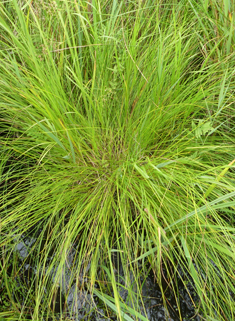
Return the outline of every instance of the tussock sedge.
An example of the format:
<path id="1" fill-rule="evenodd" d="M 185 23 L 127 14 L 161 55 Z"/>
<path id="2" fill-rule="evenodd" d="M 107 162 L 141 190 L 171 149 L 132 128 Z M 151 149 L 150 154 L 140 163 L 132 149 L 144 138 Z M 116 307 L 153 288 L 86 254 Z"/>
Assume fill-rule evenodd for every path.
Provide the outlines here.
<path id="1" fill-rule="evenodd" d="M 165 282 L 175 298 L 177 320 L 182 320 L 178 283 L 191 284 L 195 293 L 194 297 L 189 293 L 196 317 L 202 320 L 234 320 L 235 276 L 235 133 L 234 105 L 235 81 L 235 23 L 234 0 L 167 1 L 65 0 L 5 0 L 0 2 L 0 180 L 0 316 L 9 320 L 75 320 L 81 296 L 87 293 L 91 308 L 83 319 L 94 320 L 89 313 L 94 313 L 96 305 L 92 303 L 95 296 L 103 305 L 103 319 L 114 315 L 119 320 L 149 320 L 143 305 L 142 284 L 151 271 L 162 293 L 163 303 L 169 311 Z M 124 301 L 121 290 L 129 293 Z M 179 273 L 179 267 L 184 270 L 184 275 Z"/>

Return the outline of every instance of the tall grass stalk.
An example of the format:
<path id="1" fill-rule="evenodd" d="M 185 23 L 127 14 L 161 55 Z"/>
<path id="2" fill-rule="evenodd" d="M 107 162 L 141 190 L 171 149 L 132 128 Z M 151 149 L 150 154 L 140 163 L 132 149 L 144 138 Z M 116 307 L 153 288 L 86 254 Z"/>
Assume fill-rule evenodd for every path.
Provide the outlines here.
<path id="1" fill-rule="evenodd" d="M 161 291 L 167 309 L 167 302 L 163 279 L 167 282 L 178 303 L 179 317 L 182 321 L 177 280 L 180 266 L 185 272 L 185 276 L 179 275 L 187 290 L 187 281 L 194 285 L 195 296 L 192 300 L 196 313 L 206 320 L 234 320 L 235 271 L 234 218 L 235 200 L 234 71 L 234 1 L 133 1 L 69 0 L 41 1 L 11 0 L 0 3 L 0 104 L 1 132 L 0 159 L 1 181 L 0 211 L 1 281 L 3 285 L 0 289 L 8 299 L 8 312 L 0 310 L 0 316 L 10 316 L 23 320 L 28 315 L 34 320 L 48 320 L 56 315 L 56 302 L 59 301 L 61 321 L 66 319 L 63 309 L 72 317 L 78 308 L 76 298 L 70 306 L 66 306 L 71 290 L 79 297 L 83 288 L 96 295 L 106 306 L 106 316 L 112 311 L 121 320 L 149 319 L 143 306 L 142 289 L 144 280 L 152 270 Z M 27 256 L 20 256 L 17 246 L 23 239 L 28 248 Z M 22 267 L 28 264 L 32 267 L 27 276 L 22 276 Z M 128 299 L 124 302 L 120 294 L 120 288 L 128 292 Z M 114 257 L 118 257 L 118 268 L 114 263 Z"/>

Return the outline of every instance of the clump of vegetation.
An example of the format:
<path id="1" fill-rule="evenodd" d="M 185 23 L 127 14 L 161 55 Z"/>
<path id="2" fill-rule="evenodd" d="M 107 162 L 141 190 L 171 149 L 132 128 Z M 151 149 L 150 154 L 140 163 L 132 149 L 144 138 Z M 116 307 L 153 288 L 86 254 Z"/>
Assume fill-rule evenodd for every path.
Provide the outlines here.
<path id="1" fill-rule="evenodd" d="M 191 300 L 196 314 L 205 320 L 234 320 L 235 271 L 234 215 L 235 199 L 235 173 L 234 88 L 235 16 L 233 0 L 215 1 L 165 1 L 149 0 L 141 1 L 11 0 L 0 3 L 0 112 L 1 124 L 0 165 L 1 173 L 0 190 L 1 301 L 0 316 L 18 319 L 53 320 L 59 314 L 61 320 L 71 320 L 78 310 L 84 288 L 103 302 L 106 318 L 112 312 L 121 320 L 149 319 L 142 305 L 142 285 L 151 272 L 162 293 L 163 301 L 167 310 L 166 284 L 176 299 L 178 318 L 182 320 L 178 283 L 191 284 L 195 293 Z M 121 291 L 127 291 L 126 301 L 122 300 Z"/>

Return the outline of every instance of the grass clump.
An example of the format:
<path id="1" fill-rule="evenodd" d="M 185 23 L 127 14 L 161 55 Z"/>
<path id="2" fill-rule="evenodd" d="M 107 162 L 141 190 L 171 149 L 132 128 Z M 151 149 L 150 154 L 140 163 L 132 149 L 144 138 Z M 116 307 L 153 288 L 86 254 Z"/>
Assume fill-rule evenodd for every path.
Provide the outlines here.
<path id="1" fill-rule="evenodd" d="M 120 319 L 130 320 L 137 319 L 147 320 L 148 316 L 142 304 L 142 286 L 151 271 L 162 293 L 163 301 L 167 309 L 166 288 L 171 290 L 177 303 L 178 318 L 182 320 L 178 282 L 191 283 L 195 292 L 195 299 L 191 297 L 196 315 L 207 320 L 232 320 L 234 315 L 234 208 L 235 204 L 234 139 L 234 22 L 233 1 L 226 1 L 213 7 L 214 1 L 178 1 L 67 1 L 23 1 L 13 0 L 0 3 L 0 43 L 1 165 L 1 196 L 0 200 L 1 220 L 1 290 L 6 298 L 4 311 L 0 315 L 14 317 L 21 321 L 28 316 L 34 320 L 52 320 L 58 313 L 61 319 L 73 318 L 81 307 L 85 290 L 91 303 L 93 292 L 106 308 L 106 318 L 112 312 Z M 120 288 L 128 293 L 125 302 L 120 294 Z M 185 271 L 183 277 L 179 272 L 179 267 Z"/>

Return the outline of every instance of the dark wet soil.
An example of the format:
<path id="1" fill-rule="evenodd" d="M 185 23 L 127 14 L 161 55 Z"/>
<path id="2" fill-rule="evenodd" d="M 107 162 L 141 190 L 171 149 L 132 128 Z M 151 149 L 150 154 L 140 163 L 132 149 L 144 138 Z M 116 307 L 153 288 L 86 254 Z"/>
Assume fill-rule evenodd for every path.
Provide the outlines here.
<path id="1" fill-rule="evenodd" d="M 192 281 L 187 274 L 181 267 L 178 267 L 178 273 L 174 274 L 178 285 L 177 295 L 173 292 L 172 287 L 167 284 L 167 275 L 166 270 L 163 266 L 162 272 L 165 276 L 163 277 L 162 286 L 164 290 L 164 300 L 160 288 L 156 282 L 153 272 L 151 270 L 147 278 L 140 281 L 143 282 L 142 292 L 142 296 L 138 303 L 141 314 L 151 321 L 187 321 L 191 320 L 198 321 L 202 319 L 197 313 L 194 302 L 198 303 L 198 298 Z M 82 289 L 75 298 L 75 283 L 66 295 L 66 299 L 62 289 L 58 286 L 58 290 L 54 297 L 50 308 L 58 315 L 58 321 L 62 313 L 64 320 L 68 318 L 75 321 L 82 320 L 95 320 L 99 321 L 108 320 L 118 320 L 114 312 L 104 304 L 102 300 L 95 294 L 91 295 L 88 291 Z M 14 255 L 17 255 L 19 264 L 17 276 L 15 276 L 15 266 L 9 265 L 7 270 L 8 276 L 12 278 L 15 286 L 12 297 L 23 306 L 26 299 L 30 291 L 32 298 L 34 297 L 33 293 L 36 289 L 36 284 L 34 285 L 37 268 L 28 257 L 31 248 L 35 242 L 34 238 L 22 238 L 17 241 L 15 248 Z M 124 275 L 118 261 L 114 258 L 113 262 L 118 270 L 119 279 L 117 280 L 120 285 L 118 289 L 123 301 L 130 305 L 128 301 L 128 291 L 124 285 L 122 288 L 123 278 Z M 75 252 L 70 255 L 69 260 L 73 260 Z M 65 272 L 65 280 L 68 276 L 69 270 Z M 112 292 L 108 291 L 107 295 L 112 296 Z M 95 287 L 99 290 L 99 284 Z M 0 287 L 0 292 L 4 290 Z M 31 302 L 33 307 L 35 302 Z M 30 306 L 28 309 L 30 314 Z"/>

